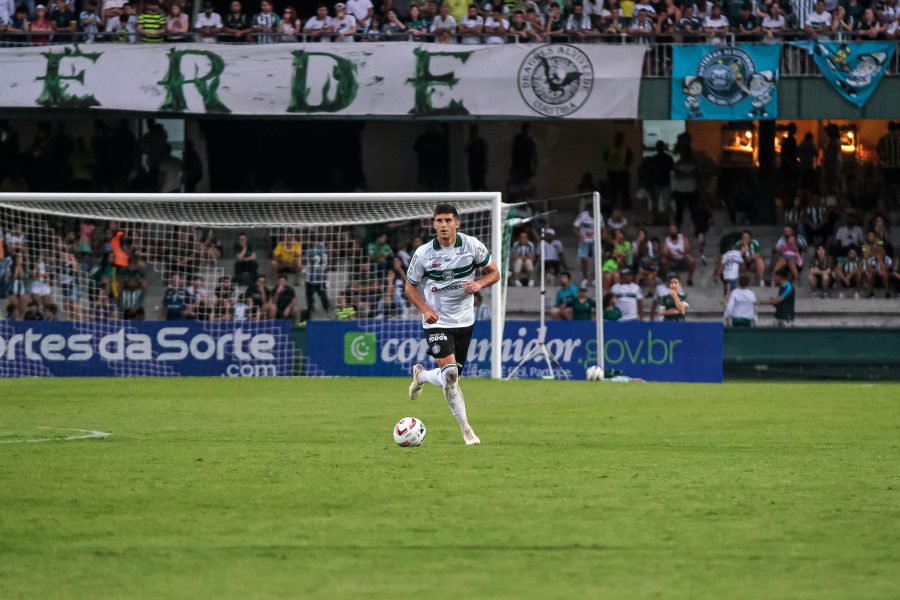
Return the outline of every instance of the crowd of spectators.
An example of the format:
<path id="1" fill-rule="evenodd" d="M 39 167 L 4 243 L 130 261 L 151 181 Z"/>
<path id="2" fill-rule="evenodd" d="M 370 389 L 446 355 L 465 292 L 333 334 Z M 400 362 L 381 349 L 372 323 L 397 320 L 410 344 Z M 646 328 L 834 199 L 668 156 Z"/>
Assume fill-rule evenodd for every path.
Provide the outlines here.
<path id="1" fill-rule="evenodd" d="M 260 0 L 259 5 L 233 0 L 222 14 L 212 2 L 206 2 L 191 20 L 193 8 L 189 0 L 170 0 L 160 3 L 153 0 L 53 0 L 49 7 L 36 0 L 0 0 L 0 32 L 5 42 L 35 44 L 106 41 L 132 43 L 150 43 L 187 41 L 266 44 L 305 41 L 432 41 L 440 43 L 491 44 L 542 42 L 579 42 L 628 39 L 669 41 L 686 43 L 720 39 L 729 34 L 742 41 L 762 41 L 777 38 L 817 37 L 844 34 L 856 40 L 896 39 L 900 30 L 897 0 L 582 0 L 491 0 L 480 5 L 452 0 L 437 1 L 357 0 L 333 3 L 286 5 L 278 14 L 272 0 Z"/>
<path id="2" fill-rule="evenodd" d="M 272 320 L 304 321 L 310 318 L 367 319 L 371 318 L 414 318 L 404 292 L 408 264 L 415 249 L 430 230 L 430 221 L 393 223 L 387 231 L 361 227 L 327 236 L 308 231 L 276 230 L 269 235 L 257 234 L 257 245 L 246 232 L 234 232 L 234 244 L 229 248 L 219 239 L 223 233 L 194 227 L 120 223 L 111 221 L 35 218 L 14 222 L 0 232 L 0 300 L 6 300 L 6 318 L 40 320 L 60 317 L 71 321 L 125 319 L 143 319 L 219 321 Z M 159 273 L 158 306 L 146 306 L 148 294 L 148 267 Z M 490 309 L 478 295 L 476 309 L 482 318 L 489 318 Z M 297 295 L 305 290 L 305 305 Z"/>
<path id="3" fill-rule="evenodd" d="M 719 240 L 719 258 L 706 259 L 705 248 L 713 212 L 726 206 L 715 194 L 700 193 L 708 183 L 694 154 L 690 134 L 680 135 L 672 156 L 663 142 L 642 160 L 634 199 L 647 206 L 645 211 L 631 213 L 622 209 L 633 190 L 625 174 L 618 193 L 611 190 L 610 177 L 602 184 L 605 215 L 596 216 L 588 203 L 572 224 L 582 285 L 599 276 L 607 293 L 602 308 L 607 317 L 622 320 L 661 318 L 659 307 L 672 296 L 672 275 L 694 287 L 697 268 L 713 261 L 712 282 L 722 285 L 724 300 L 740 325 L 748 322 L 744 299 L 755 296 L 749 285 L 780 288 L 774 299 L 777 310 L 782 289 L 807 287 L 813 297 L 900 297 L 900 267 L 891 238 L 889 212 L 900 207 L 900 123 L 891 122 L 875 148 L 875 163 L 866 167 L 867 175 L 851 180 L 835 126 L 827 126 L 823 148 L 814 147 L 808 134 L 801 144 L 795 139 L 796 127 L 788 123 L 780 140 L 780 165 L 776 174 L 778 214 L 784 229 L 770 247 L 764 247 L 750 229 L 738 229 Z M 569 304 L 580 289 L 573 283 L 562 245 L 552 227 L 522 226 L 510 248 L 510 274 L 512 286 L 533 286 L 542 256 L 546 259 L 547 284 L 560 286 L 550 314 L 559 319 L 573 319 Z M 681 231 L 681 222 L 687 213 L 693 223 L 692 236 Z M 594 260 L 594 232 L 599 234 L 603 256 Z M 641 299 L 652 299 L 649 315 L 644 313 Z M 624 146 L 619 153 L 627 167 L 630 153 Z M 626 214 L 641 222 L 632 227 Z M 617 160 L 608 149 L 605 161 Z M 662 235 L 652 236 L 647 231 L 660 231 Z"/>

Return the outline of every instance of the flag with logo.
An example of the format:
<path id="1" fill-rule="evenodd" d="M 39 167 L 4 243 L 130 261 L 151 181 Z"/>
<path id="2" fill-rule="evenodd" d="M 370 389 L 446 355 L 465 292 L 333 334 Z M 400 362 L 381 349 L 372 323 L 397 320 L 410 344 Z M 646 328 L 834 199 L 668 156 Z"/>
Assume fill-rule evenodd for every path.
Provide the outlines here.
<path id="1" fill-rule="evenodd" d="M 815 40 L 794 42 L 793 45 L 805 49 L 810 53 L 824 77 L 840 95 L 853 104 L 860 107 L 864 106 L 877 87 L 889 65 L 896 48 L 896 42 L 822 42 Z"/>
<path id="2" fill-rule="evenodd" d="M 677 120 L 751 120 L 776 118 L 778 110 L 777 91 L 779 76 L 780 46 L 740 44 L 733 46 L 699 45 L 682 45 L 673 47 L 673 71 L 671 97 L 671 118 Z"/>

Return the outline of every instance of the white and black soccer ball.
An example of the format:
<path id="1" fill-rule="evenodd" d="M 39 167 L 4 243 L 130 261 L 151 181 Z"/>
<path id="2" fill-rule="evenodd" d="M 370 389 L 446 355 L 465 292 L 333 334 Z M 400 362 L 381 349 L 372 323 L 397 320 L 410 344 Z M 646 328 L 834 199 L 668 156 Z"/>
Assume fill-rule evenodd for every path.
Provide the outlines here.
<path id="1" fill-rule="evenodd" d="M 420 420 L 414 417 L 403 417 L 396 425 L 393 431 L 393 436 L 396 443 L 402 447 L 415 447 L 421 445 L 424 440 L 426 433 L 426 429 L 424 423 Z"/>
<path id="2" fill-rule="evenodd" d="M 587 368 L 586 374 L 586 379 L 589 381 L 597 381 L 601 380 L 602 376 L 602 372 L 599 366 L 594 365 Z"/>

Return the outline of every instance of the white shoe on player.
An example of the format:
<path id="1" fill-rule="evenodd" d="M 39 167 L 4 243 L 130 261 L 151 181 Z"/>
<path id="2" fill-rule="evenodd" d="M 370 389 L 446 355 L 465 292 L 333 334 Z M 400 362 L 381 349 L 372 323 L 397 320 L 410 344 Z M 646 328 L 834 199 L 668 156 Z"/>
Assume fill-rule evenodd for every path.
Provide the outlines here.
<path id="1" fill-rule="evenodd" d="M 464 440 L 466 445 L 480 445 L 481 441 L 471 428 L 467 428 L 463 434 Z"/>
<path id="2" fill-rule="evenodd" d="M 424 366 L 421 364 L 415 364 L 412 369 L 412 382 L 409 387 L 409 396 L 411 400 L 416 400 L 419 396 L 425 384 L 419 381 L 419 376 L 424 370 Z"/>

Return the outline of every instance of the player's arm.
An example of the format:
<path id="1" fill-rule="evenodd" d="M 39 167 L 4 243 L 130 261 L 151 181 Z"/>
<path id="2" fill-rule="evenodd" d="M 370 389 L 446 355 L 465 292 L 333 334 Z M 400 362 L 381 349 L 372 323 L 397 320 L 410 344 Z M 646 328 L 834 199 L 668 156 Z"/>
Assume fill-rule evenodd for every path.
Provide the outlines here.
<path id="1" fill-rule="evenodd" d="M 497 283 L 500 279 L 500 273 L 493 261 L 492 261 L 483 268 L 483 276 L 479 279 L 474 281 L 468 282 L 464 285 L 464 290 L 469 294 L 473 294 L 484 288 L 488 287 Z"/>
<path id="2" fill-rule="evenodd" d="M 426 323 L 433 324 L 437 322 L 439 318 L 438 313 L 426 303 L 425 299 L 419 291 L 417 286 L 407 280 L 404 287 L 405 295 L 416 308 L 423 314 Z"/>

